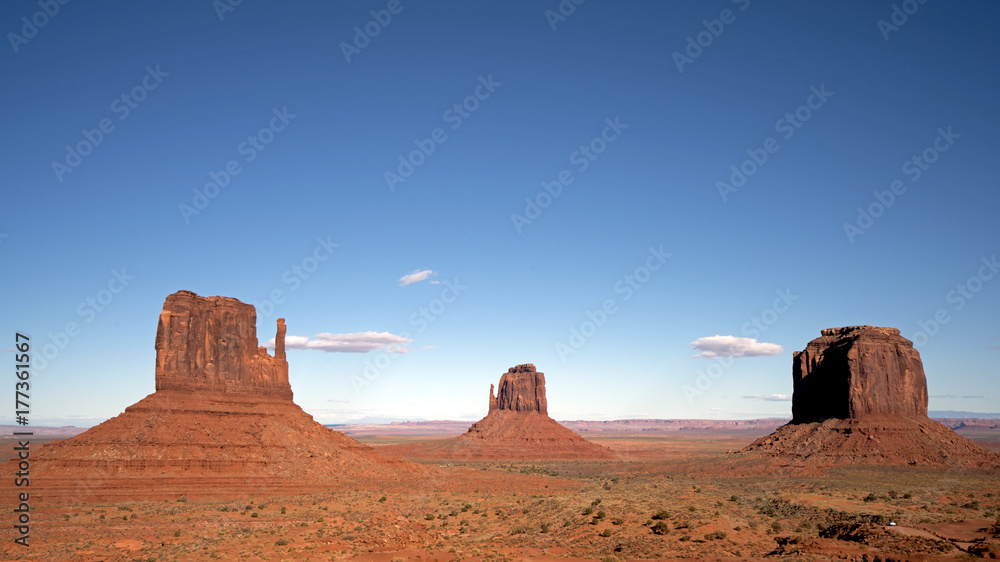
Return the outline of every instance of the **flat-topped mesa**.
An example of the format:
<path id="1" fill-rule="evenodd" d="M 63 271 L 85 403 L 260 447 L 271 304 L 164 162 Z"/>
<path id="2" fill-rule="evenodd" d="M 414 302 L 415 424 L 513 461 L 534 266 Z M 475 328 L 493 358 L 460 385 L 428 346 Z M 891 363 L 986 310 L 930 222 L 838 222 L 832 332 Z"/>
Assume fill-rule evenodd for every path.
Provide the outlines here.
<path id="1" fill-rule="evenodd" d="M 201 297 L 190 291 L 182 290 L 167 297 L 160 315 L 155 345 L 156 353 L 155 390 L 216 391 L 232 394 L 250 394 L 272 396 L 291 399 L 292 394 L 288 379 L 288 366 L 285 356 L 284 340 L 286 328 L 283 319 L 278 319 L 274 358 L 269 355 L 265 347 L 259 347 L 256 332 L 256 312 L 253 306 L 228 297 Z"/>
<path id="2" fill-rule="evenodd" d="M 879 416 L 927 418 L 928 397 L 926 380 L 920 356 L 911 341 L 901 337 L 898 329 L 864 325 L 821 330 L 821 337 L 812 340 L 803 351 L 793 353 L 793 382 L 792 423 L 809 423 L 833 418 L 842 419 L 856 419 Z"/>
<path id="3" fill-rule="evenodd" d="M 547 403 L 545 395 L 545 383 L 544 374 L 536 371 L 534 364 L 523 364 L 508 369 L 501 377 L 497 393 L 494 397 L 492 384 L 490 392 L 490 412 L 497 410 L 503 410 L 523 412 L 537 412 L 547 416 Z"/>

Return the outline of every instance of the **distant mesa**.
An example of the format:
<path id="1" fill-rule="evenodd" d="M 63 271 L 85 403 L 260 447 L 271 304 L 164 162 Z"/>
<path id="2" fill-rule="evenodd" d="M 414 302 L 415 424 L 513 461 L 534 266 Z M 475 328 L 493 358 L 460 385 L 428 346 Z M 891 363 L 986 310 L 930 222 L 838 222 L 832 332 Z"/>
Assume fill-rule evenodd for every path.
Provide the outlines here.
<path id="1" fill-rule="evenodd" d="M 960 436 L 927 416 L 928 390 L 920 354 L 898 329 L 863 325 L 821 330 L 821 336 L 809 342 L 804 351 L 793 353 L 793 420 L 770 435 L 758 440 L 738 453 L 742 457 L 762 456 L 779 460 L 787 466 L 804 465 L 876 464 L 965 468 L 1000 468 L 1000 456 Z"/>
<path id="2" fill-rule="evenodd" d="M 200 297 L 191 291 L 179 291 L 166 298 L 156 333 L 155 392 L 129 407 L 122 414 L 69 439 L 48 444 L 32 455 L 32 497 L 43 499 L 168 499 L 183 496 L 199 497 L 309 493 L 340 484 L 358 485 L 367 481 L 390 486 L 402 475 L 425 472 L 425 468 L 377 454 L 373 449 L 320 424 L 293 402 L 284 347 L 285 319 L 278 319 L 274 357 L 257 344 L 255 307 L 228 297 Z"/>
<path id="3" fill-rule="evenodd" d="M 445 460 L 597 460 L 617 458 L 611 450 L 591 442 L 563 426 L 548 416 L 544 374 L 536 371 L 534 364 L 523 364 L 508 369 L 501 377 L 496 393 L 491 384 L 488 415 L 472 425 L 465 434 L 458 437 L 405 445 L 382 447 L 380 451 L 411 458 Z"/>

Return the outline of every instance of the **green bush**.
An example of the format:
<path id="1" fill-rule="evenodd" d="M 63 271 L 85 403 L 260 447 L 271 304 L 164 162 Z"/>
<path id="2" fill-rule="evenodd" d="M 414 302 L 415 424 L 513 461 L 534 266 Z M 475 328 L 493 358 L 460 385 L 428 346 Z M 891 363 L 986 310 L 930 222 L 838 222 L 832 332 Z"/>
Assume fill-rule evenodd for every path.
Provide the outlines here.
<path id="1" fill-rule="evenodd" d="M 659 535 L 664 535 L 668 534 L 670 530 L 669 526 L 666 522 L 661 520 L 655 523 L 651 528 L 653 533 Z"/>

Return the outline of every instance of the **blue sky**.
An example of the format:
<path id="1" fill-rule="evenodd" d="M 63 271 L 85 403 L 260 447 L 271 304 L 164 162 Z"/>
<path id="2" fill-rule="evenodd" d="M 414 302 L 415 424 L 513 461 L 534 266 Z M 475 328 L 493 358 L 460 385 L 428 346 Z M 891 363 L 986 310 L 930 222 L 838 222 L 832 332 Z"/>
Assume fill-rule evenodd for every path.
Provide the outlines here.
<path id="1" fill-rule="evenodd" d="M 260 343 L 273 337 L 276 317 L 286 317 L 289 335 L 321 342 L 308 349 L 289 349 L 290 376 L 297 403 L 325 424 L 370 419 L 477 419 L 485 414 L 489 386 L 510 366 L 531 361 L 547 376 L 550 412 L 556 419 L 725 418 L 789 415 L 791 355 L 827 327 L 868 324 L 897 327 L 918 344 L 928 376 L 931 409 L 999 412 L 1000 280 L 996 275 L 1000 110 L 997 105 L 1000 7 L 988 2 L 854 2 L 848 3 L 678 2 L 328 3 L 239 3 L 204 2 L 64 4 L 51 17 L 38 2 L 7 2 L 0 6 L 3 123 L 0 169 L 6 211 L 0 219 L 0 259 L 4 265 L 0 334 L 28 333 L 53 356 L 32 377 L 32 421 L 91 426 L 153 391 L 155 324 L 165 296 L 182 288 L 257 304 Z"/>

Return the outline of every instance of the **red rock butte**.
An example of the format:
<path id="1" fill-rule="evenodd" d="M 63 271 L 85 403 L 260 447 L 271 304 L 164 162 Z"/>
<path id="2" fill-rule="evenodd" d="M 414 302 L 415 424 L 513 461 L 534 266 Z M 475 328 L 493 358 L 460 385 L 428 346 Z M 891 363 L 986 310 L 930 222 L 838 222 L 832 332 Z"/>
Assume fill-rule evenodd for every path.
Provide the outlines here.
<path id="1" fill-rule="evenodd" d="M 255 307 L 227 297 L 200 297 L 191 291 L 180 291 L 167 297 L 157 328 L 155 392 L 129 407 L 121 414 L 70 439 L 51 443 L 32 453 L 32 496 L 44 501 L 59 499 L 67 501 L 169 499 L 185 496 L 206 498 L 311 493 L 337 485 L 392 487 L 404 475 L 424 474 L 428 470 L 411 463 L 383 457 L 371 448 L 318 423 L 293 402 L 284 347 L 285 321 L 278 318 L 274 357 L 257 344 Z"/>
<path id="2" fill-rule="evenodd" d="M 862 464 L 924 466 L 956 468 L 1000 468 L 1000 455 L 973 443 L 927 417 L 927 384 L 920 356 L 910 341 L 902 337 L 898 329 L 864 325 L 821 330 L 821 336 L 809 342 L 804 350 L 793 354 L 793 421 L 740 451 L 737 455 L 745 457 L 767 457 L 787 466 Z"/>
<path id="3" fill-rule="evenodd" d="M 611 450 L 591 442 L 563 426 L 548 416 L 544 374 L 536 371 L 534 364 L 523 364 L 508 369 L 501 377 L 497 392 L 494 396 L 494 385 L 490 387 L 488 415 L 472 425 L 465 434 L 457 437 L 407 445 L 389 446 L 381 449 L 403 457 L 439 460 L 608 460 L 616 458 Z"/>

